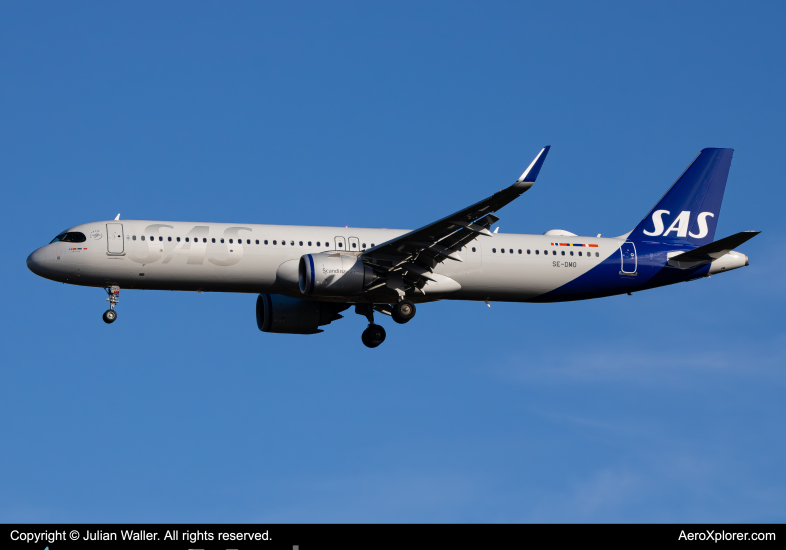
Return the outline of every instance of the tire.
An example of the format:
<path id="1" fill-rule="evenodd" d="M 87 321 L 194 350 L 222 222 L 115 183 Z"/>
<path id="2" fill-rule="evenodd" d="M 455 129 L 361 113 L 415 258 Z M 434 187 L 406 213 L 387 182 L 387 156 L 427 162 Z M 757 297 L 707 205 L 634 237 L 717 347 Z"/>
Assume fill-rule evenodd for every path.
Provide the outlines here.
<path id="1" fill-rule="evenodd" d="M 392 317 L 395 322 L 402 324 L 409 322 L 416 314 L 416 309 L 415 304 L 408 300 L 402 300 L 393 306 Z"/>
<path id="2" fill-rule="evenodd" d="M 117 313 L 115 311 L 110 309 L 106 311 L 103 315 L 103 321 L 108 324 L 110 324 L 114 322 L 115 321 L 117 317 Z"/>
<path id="3" fill-rule="evenodd" d="M 363 344 L 370 348 L 375 348 L 385 341 L 386 335 L 384 328 L 378 325 L 373 324 L 364 330 L 361 337 Z"/>

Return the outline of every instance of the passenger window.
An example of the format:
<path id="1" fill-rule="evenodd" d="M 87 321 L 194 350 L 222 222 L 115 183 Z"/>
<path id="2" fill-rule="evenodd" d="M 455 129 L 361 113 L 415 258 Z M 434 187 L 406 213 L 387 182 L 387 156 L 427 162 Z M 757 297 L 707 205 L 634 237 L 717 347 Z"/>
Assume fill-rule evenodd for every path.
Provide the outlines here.
<path id="1" fill-rule="evenodd" d="M 220 240 L 220 244 L 221 243 L 223 244 L 225 241 L 222 237 Z"/>
<path id="2" fill-rule="evenodd" d="M 513 252 L 513 249 L 509 249 L 509 253 L 512 254 L 513 254 L 514 250 Z M 520 254 L 520 251 L 519 252 Z"/>
<path id="3" fill-rule="evenodd" d="M 535 254 L 538 255 L 539 255 L 539 250 L 536 250 Z"/>
<path id="4" fill-rule="evenodd" d="M 247 244 L 249 244 L 250 246 L 251 242 L 250 239 L 247 239 Z"/>
<path id="5" fill-rule="evenodd" d="M 212 237 L 211 242 L 214 243 L 216 242 L 215 238 L 213 238 Z"/>
<path id="6" fill-rule="evenodd" d="M 578 256 L 582 257 L 580 256 L 582 256 L 582 252 L 580 250 L 578 253 Z"/>
<path id="7" fill-rule="evenodd" d="M 290 241 L 290 245 L 293 246 L 294 246 L 294 241 Z"/>
<path id="8" fill-rule="evenodd" d="M 260 244 L 258 238 L 256 241 L 255 239 L 255 244 L 258 245 Z"/>
<path id="9" fill-rule="evenodd" d="M 141 237 L 142 242 L 143 241 L 145 240 L 145 236 L 143 234 Z"/>
<path id="10" fill-rule="evenodd" d="M 303 241 L 299 241 L 299 246 L 303 246 Z"/>
<path id="11" fill-rule="evenodd" d="M 267 245 L 268 245 L 268 240 L 264 240 L 264 244 Z"/>
<path id="12" fill-rule="evenodd" d="M 552 251 L 553 255 L 557 255 L 557 251 L 555 250 Z M 564 255 L 564 252 L 563 253 Z"/>
<path id="13" fill-rule="evenodd" d="M 365 249 L 366 247 L 366 243 L 362 243 L 362 248 Z"/>
<path id="14" fill-rule="evenodd" d="M 172 240 L 171 236 L 170 236 L 166 239 L 170 242 L 172 241 Z"/>
<path id="15" fill-rule="evenodd" d="M 565 256 L 565 251 L 563 251 L 565 250 L 561 251 L 561 255 L 564 256 Z"/>
<path id="16" fill-rule="evenodd" d="M 573 251 L 570 251 L 570 256 L 573 256 L 574 255 Z"/>
<path id="17" fill-rule="evenodd" d="M 179 242 L 180 242 L 181 238 L 180 237 L 176 237 L 176 241 Z"/>
<path id="18" fill-rule="evenodd" d="M 495 253 L 496 253 L 496 248 L 492 248 L 492 252 Z"/>
<path id="19" fill-rule="evenodd" d="M 376 245 L 373 243 L 371 243 L 371 247 L 374 247 Z"/>
<path id="20" fill-rule="evenodd" d="M 339 248 L 343 247 L 343 243 L 341 242 L 338 243 Z"/>
<path id="21" fill-rule="evenodd" d="M 527 249 L 527 254 L 531 254 L 531 250 L 529 249 Z"/>
<path id="22" fill-rule="evenodd" d="M 132 238 L 133 241 L 137 240 L 136 239 L 136 235 L 133 235 Z"/>
<path id="23" fill-rule="evenodd" d="M 357 246 L 357 244 L 353 242 L 352 244 L 352 248 L 356 248 Z"/>
<path id="24" fill-rule="evenodd" d="M 317 240 L 316 245 L 317 247 L 321 246 L 320 242 L 318 241 Z"/>
<path id="25" fill-rule="evenodd" d="M 501 250 L 501 253 L 505 253 L 505 249 L 503 247 Z"/>
<path id="26" fill-rule="evenodd" d="M 308 245 L 309 247 L 312 246 L 312 242 L 310 241 L 308 241 Z"/>
<path id="27" fill-rule="evenodd" d="M 233 244 L 233 239 L 230 238 L 229 241 L 230 244 Z"/>
<path id="28" fill-rule="evenodd" d="M 596 257 L 599 257 L 599 253 L 597 251 L 595 254 Z"/>
<path id="29" fill-rule="evenodd" d="M 522 254 L 522 250 L 520 249 L 518 249 L 518 253 L 521 254 Z"/>
<path id="30" fill-rule="evenodd" d="M 472 250 L 472 252 L 476 252 L 476 247 L 473 247 Z"/>

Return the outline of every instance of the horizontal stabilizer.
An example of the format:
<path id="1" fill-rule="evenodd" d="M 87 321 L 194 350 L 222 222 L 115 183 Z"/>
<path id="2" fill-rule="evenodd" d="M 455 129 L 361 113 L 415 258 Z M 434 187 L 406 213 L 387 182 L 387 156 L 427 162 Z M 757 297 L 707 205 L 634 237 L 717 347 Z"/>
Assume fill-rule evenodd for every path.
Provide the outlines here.
<path id="1" fill-rule="evenodd" d="M 760 231 L 744 231 L 697 248 L 695 249 L 670 258 L 670 260 L 680 262 L 705 262 L 715 260 L 730 252 L 735 248 L 746 242 L 760 233 Z"/>

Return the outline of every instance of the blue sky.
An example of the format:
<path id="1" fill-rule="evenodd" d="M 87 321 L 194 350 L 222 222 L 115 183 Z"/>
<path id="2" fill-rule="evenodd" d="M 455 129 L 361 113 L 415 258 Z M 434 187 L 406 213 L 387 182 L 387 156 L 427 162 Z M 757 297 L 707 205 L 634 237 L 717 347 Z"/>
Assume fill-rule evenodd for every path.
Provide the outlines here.
<path id="1" fill-rule="evenodd" d="M 782 522 L 786 517 L 786 434 L 783 426 L 786 353 L 783 192 L 785 8 L 782 3 L 683 2 L 635 3 L 225 3 L 183 2 L 122 4 L 4 3 L 0 9 L 0 187 L 0 211 L 9 234 L 0 260 L 5 284 L 0 395 L 0 520 L 42 522 L 206 521 L 271 522 L 421 522 L 621 521 Z M 124 291 L 114 326 L 103 324 L 104 291 L 65 286 L 38 278 L 25 268 L 25 256 L 68 226 L 101 219 L 121 218 L 414 228 L 453 212 L 510 184 L 546 143 L 553 147 L 535 187 L 500 213 L 500 232 L 540 233 L 554 228 L 613 237 L 631 230 L 703 147 L 736 148 L 717 236 L 753 229 L 764 233 L 740 248 L 752 258 L 750 267 L 704 280 L 627 296 L 564 304 L 439 303 L 422 306 L 415 321 L 403 327 L 383 318 L 389 336 L 382 347 L 369 351 L 359 341 L 365 320 L 351 313 L 318 336 L 268 335 L 256 330 L 253 295 Z"/>

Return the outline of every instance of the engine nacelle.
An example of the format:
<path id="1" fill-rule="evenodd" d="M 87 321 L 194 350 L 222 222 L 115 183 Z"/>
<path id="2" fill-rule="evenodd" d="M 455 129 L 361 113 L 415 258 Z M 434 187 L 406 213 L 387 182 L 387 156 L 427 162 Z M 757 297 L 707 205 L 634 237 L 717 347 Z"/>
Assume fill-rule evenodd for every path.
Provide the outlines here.
<path id="1" fill-rule="evenodd" d="M 350 296 L 360 293 L 378 278 L 373 269 L 365 265 L 359 257 L 353 255 L 336 253 L 318 253 L 316 254 L 307 254 L 301 257 L 298 271 L 300 292 L 305 295 L 332 296 Z"/>
<path id="2" fill-rule="evenodd" d="M 257 300 L 256 309 L 257 324 L 260 331 L 274 333 L 301 334 L 313 334 L 323 332 L 318 327 L 323 326 L 343 317 L 340 313 L 351 306 L 343 303 L 328 303 L 312 301 L 275 294 L 260 294 Z"/>

